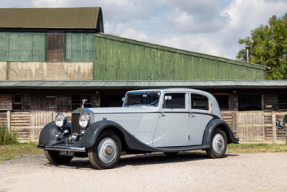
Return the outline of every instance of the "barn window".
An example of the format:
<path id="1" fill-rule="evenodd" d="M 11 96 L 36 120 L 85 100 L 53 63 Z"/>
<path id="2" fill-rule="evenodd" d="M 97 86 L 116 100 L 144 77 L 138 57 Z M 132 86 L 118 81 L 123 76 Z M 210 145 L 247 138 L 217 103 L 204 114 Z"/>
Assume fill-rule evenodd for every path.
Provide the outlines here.
<path id="1" fill-rule="evenodd" d="M 15 94 L 13 97 L 13 110 L 22 110 L 22 95 L 20 94 Z"/>
<path id="2" fill-rule="evenodd" d="M 216 99 L 218 103 L 221 110 L 225 110 L 229 109 L 229 94 L 227 93 L 214 93 L 213 95 Z"/>
<path id="3" fill-rule="evenodd" d="M 162 108 L 177 108 L 184 109 L 185 107 L 185 93 L 173 93 L 169 94 L 165 94 L 165 96 L 170 96 L 173 98 L 170 100 L 166 100 L 164 104 L 164 107 Z"/>
<path id="4" fill-rule="evenodd" d="M 278 100 L 279 108 L 280 110 L 284 110 L 285 109 L 286 111 L 287 107 L 287 94 L 278 94 Z"/>
<path id="5" fill-rule="evenodd" d="M 101 106 L 104 107 L 122 107 L 123 104 L 122 97 L 126 96 L 123 94 L 104 94 L 106 95 L 102 95 L 101 100 Z"/>
<path id="6" fill-rule="evenodd" d="M 238 110 L 241 111 L 258 110 L 262 110 L 262 95 L 260 94 L 238 94 Z"/>
<path id="7" fill-rule="evenodd" d="M 191 94 L 191 101 L 192 105 L 191 108 L 193 109 L 208 110 L 209 110 L 209 106 L 208 99 L 206 96 L 195 94 Z"/>

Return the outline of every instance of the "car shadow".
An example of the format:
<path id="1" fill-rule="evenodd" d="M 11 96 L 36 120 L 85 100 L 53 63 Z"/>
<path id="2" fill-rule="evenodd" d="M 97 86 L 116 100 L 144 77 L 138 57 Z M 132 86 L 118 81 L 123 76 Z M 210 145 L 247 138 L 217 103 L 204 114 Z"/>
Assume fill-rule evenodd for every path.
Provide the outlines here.
<path id="1" fill-rule="evenodd" d="M 136 166 L 147 165 L 158 164 L 177 163 L 189 161 L 202 161 L 210 159 L 206 154 L 207 153 L 193 152 L 182 152 L 177 155 L 173 156 L 169 156 L 162 153 L 156 153 L 144 155 L 139 155 L 128 157 L 122 157 L 115 168 L 118 168 L 123 167 L 128 165 L 131 166 Z M 229 156 L 240 156 L 236 154 L 227 154 L 222 158 L 226 158 Z"/>
<path id="2" fill-rule="evenodd" d="M 173 156 L 169 156 L 162 153 L 141 154 L 133 155 L 127 155 L 121 156 L 121 157 L 118 163 L 114 168 L 114 169 L 121 168 L 127 166 L 136 166 L 149 165 L 160 164 L 175 163 L 191 161 L 202 161 L 210 159 L 206 154 L 207 153 L 195 152 L 182 152 L 177 155 Z M 92 166 L 87 158 L 74 158 L 71 162 L 65 165 L 55 165 L 49 162 L 43 165 L 49 166 L 53 166 L 61 168 L 82 169 L 94 169 L 94 167 Z M 226 158 L 234 156 L 239 156 L 239 154 L 224 154 L 226 155 L 222 158 Z"/>

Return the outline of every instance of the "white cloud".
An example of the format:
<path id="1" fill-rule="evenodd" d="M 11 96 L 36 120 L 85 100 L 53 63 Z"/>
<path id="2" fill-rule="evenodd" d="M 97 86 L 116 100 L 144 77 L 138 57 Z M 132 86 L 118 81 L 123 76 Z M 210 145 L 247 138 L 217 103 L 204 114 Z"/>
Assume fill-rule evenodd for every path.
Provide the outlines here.
<path id="1" fill-rule="evenodd" d="M 148 42 L 149 40 L 148 36 L 144 33 L 133 29 L 132 28 L 128 28 L 128 29 L 123 30 L 122 34 L 120 36 L 133 39 L 141 41 L 145 41 Z"/>
<path id="2" fill-rule="evenodd" d="M 32 0 L 30 1 L 32 6 L 35 7 L 69 7 L 70 5 L 70 4 L 69 0 Z"/>
<path id="3" fill-rule="evenodd" d="M 198 35 L 188 35 L 176 36 L 172 36 L 168 38 L 163 38 L 160 40 L 160 44 L 177 48 L 191 51 L 196 52 L 213 55 L 220 55 L 224 57 L 226 56 L 223 49 L 218 46 L 213 40 L 209 38 L 205 35 L 200 35 L 196 34 Z"/>

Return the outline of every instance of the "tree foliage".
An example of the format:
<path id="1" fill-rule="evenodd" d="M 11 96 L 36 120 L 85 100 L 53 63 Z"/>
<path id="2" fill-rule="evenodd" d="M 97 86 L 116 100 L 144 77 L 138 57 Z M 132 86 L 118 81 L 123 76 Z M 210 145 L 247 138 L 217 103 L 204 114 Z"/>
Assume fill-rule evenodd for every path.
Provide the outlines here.
<path id="1" fill-rule="evenodd" d="M 266 79 L 287 79 L 287 13 L 283 16 L 277 18 L 274 14 L 269 20 L 268 25 L 263 26 L 263 25 L 251 31 L 251 37 L 247 37 L 244 39 L 239 39 L 239 44 L 245 44 L 246 46 L 250 46 L 250 53 L 249 62 L 252 63 L 265 65 L 272 68 L 266 71 Z M 245 59 L 246 61 L 246 49 L 241 49 L 238 53 L 236 57 L 238 60 Z"/>

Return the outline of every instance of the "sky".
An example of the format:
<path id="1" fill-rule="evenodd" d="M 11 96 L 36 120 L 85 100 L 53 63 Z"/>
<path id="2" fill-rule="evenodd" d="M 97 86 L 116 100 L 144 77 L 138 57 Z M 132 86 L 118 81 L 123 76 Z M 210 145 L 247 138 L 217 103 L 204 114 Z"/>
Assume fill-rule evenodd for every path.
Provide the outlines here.
<path id="1" fill-rule="evenodd" d="M 181 49 L 196 52 L 234 59 L 235 59 L 237 52 L 245 47 L 244 45 L 238 45 L 238 39 L 250 36 L 250 32 L 262 24 L 267 25 L 269 19 L 272 15 L 281 16 L 287 13 L 287 0 L 100 0 L 8 0 L 0 0 L 0 8 L 31 8 L 54 7 L 93 7 L 98 6 L 102 7 L 103 12 L 105 33 L 113 34 L 123 37 L 137 40 Z"/>

